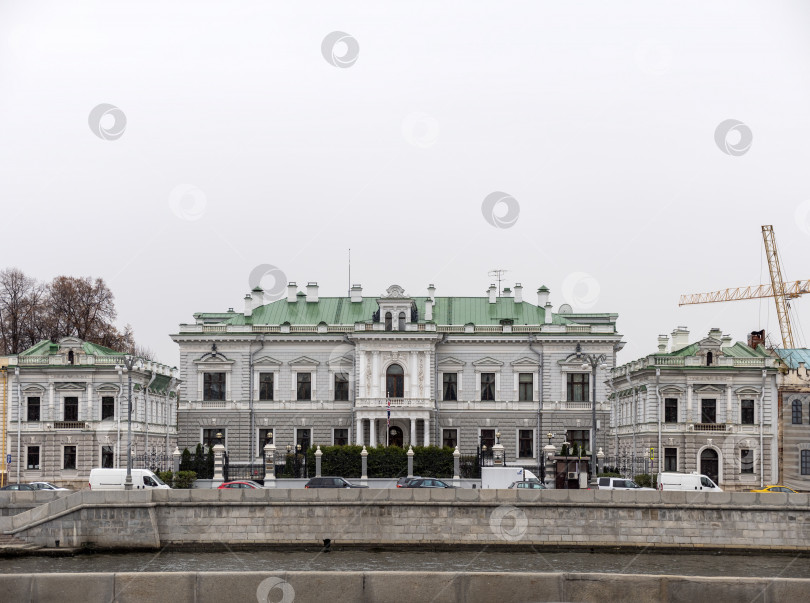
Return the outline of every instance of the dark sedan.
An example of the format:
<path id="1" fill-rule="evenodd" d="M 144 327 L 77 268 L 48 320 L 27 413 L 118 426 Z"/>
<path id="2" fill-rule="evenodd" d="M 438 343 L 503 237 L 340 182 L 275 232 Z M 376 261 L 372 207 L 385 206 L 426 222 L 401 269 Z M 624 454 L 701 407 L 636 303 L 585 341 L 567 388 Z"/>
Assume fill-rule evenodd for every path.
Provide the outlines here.
<path id="1" fill-rule="evenodd" d="M 410 488 L 455 488 L 455 486 L 447 484 L 444 481 L 432 478 L 420 478 L 409 481 L 405 487 Z"/>
<path id="2" fill-rule="evenodd" d="M 33 491 L 37 489 L 32 486 L 27 484 L 14 483 L 16 484 L 11 484 L 1 488 L 0 489 L 1 490 L 22 491 L 20 490 L 29 491 Z"/>
<path id="3" fill-rule="evenodd" d="M 309 482 L 304 487 L 308 489 L 313 488 L 367 488 L 368 486 L 354 484 L 341 477 L 317 477 L 309 480 Z"/>

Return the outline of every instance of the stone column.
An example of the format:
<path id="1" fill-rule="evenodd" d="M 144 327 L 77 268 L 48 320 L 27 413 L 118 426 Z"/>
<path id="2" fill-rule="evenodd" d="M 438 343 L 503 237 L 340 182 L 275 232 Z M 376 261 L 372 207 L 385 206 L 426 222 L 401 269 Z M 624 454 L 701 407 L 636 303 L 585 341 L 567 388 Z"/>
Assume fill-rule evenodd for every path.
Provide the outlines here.
<path id="1" fill-rule="evenodd" d="M 555 447 L 551 444 L 547 444 L 543 449 L 546 466 L 546 486 L 552 489 L 556 487 L 556 474 L 552 457 L 556 451 Z M 550 478 L 550 484 L 548 483 Z"/>
<path id="2" fill-rule="evenodd" d="M 375 351 L 372 354 L 372 390 L 371 397 L 380 397 L 379 388 L 379 352 Z"/>
<path id="3" fill-rule="evenodd" d="M 322 452 L 319 445 L 318 445 L 316 449 L 315 456 L 316 473 L 315 477 L 321 477 Z"/>
<path id="4" fill-rule="evenodd" d="M 731 385 L 727 383 L 726 388 L 727 399 L 726 402 L 726 412 L 725 423 L 733 423 L 732 408 L 732 392 Z"/>
<path id="5" fill-rule="evenodd" d="M 413 398 L 422 398 L 421 392 L 419 388 L 417 366 L 417 356 L 418 352 L 414 351 L 410 351 L 409 358 L 410 370 L 408 395 Z"/>
<path id="6" fill-rule="evenodd" d="M 81 421 L 87 421 L 100 420 L 100 411 L 97 419 L 94 412 L 93 395 L 93 384 L 88 382 L 87 391 L 87 398 L 85 404 L 85 410 L 82 416 L 81 412 L 78 418 Z"/>
<path id="7" fill-rule="evenodd" d="M 265 487 L 275 487 L 275 455 L 276 449 L 275 445 L 269 442 L 264 446 L 265 466 Z"/>
<path id="8" fill-rule="evenodd" d="M 423 441 L 423 446 L 427 447 L 428 445 L 429 447 L 429 437 L 430 433 L 429 428 L 429 420 L 424 418 L 423 422 L 424 426 Z"/>
<path id="9" fill-rule="evenodd" d="M 454 465 L 454 475 L 453 480 L 460 480 L 460 451 L 457 445 L 453 453 Z"/>
<path id="10" fill-rule="evenodd" d="M 361 480 L 368 480 L 367 471 L 367 459 L 368 453 L 365 445 L 361 452 L 361 466 L 362 464 L 361 473 Z"/>
<path id="11" fill-rule="evenodd" d="M 686 422 L 694 422 L 693 411 L 693 389 L 692 384 L 687 384 L 687 413 Z"/>
<path id="12" fill-rule="evenodd" d="M 356 445 L 363 445 L 363 427 L 362 423 L 363 419 L 359 418 L 356 421 Z"/>
<path id="13" fill-rule="evenodd" d="M 180 470 L 180 463 L 182 455 L 177 446 L 172 454 L 173 460 L 173 472 L 176 473 Z"/>
<path id="14" fill-rule="evenodd" d="M 410 421 L 410 430 L 409 445 L 416 445 L 417 443 L 416 418 L 411 416 Z"/>
<path id="15" fill-rule="evenodd" d="M 410 445 L 407 453 L 407 457 L 408 469 L 407 477 L 413 477 L 413 465 L 414 453 Z"/>
<path id="16" fill-rule="evenodd" d="M 224 482 L 223 471 L 223 459 L 225 448 L 222 444 L 217 444 L 213 447 L 214 455 L 214 471 L 212 487 L 216 488 Z"/>
<path id="17" fill-rule="evenodd" d="M 370 446 L 375 447 L 377 442 L 376 435 L 376 418 L 370 418 Z"/>

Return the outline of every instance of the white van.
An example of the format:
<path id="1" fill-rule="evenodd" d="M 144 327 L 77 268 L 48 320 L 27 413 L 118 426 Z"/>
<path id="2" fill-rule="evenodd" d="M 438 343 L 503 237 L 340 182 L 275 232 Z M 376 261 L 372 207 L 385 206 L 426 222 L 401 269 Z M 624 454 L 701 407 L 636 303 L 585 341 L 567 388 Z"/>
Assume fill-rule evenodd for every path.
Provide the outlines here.
<path id="1" fill-rule="evenodd" d="M 91 470 L 89 481 L 89 486 L 91 490 L 124 490 L 127 470 L 124 468 L 110 469 L 106 468 L 95 468 Z M 132 490 L 141 489 L 170 489 L 167 485 L 151 471 L 143 469 L 131 469 Z"/>
<path id="2" fill-rule="evenodd" d="M 722 492 L 722 489 L 718 486 L 708 477 L 704 475 L 696 473 L 688 473 L 664 472 L 658 474 L 658 490 L 663 491 L 697 491 Z"/>

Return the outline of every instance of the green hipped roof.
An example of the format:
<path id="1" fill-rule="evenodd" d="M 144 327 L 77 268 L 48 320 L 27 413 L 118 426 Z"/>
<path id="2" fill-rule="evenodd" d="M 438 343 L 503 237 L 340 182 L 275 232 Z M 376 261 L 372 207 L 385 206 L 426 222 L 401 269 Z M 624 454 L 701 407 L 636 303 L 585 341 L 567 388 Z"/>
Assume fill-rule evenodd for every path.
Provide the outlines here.
<path id="1" fill-rule="evenodd" d="M 790 369 L 797 369 L 799 362 L 803 362 L 806 367 L 810 367 L 810 349 L 804 348 L 796 348 L 792 349 L 779 349 L 775 350 L 778 355 Z"/>
<path id="2" fill-rule="evenodd" d="M 58 344 L 46 339 L 39 342 L 30 348 L 18 354 L 20 356 L 41 356 L 55 354 L 58 352 Z M 82 342 L 82 348 L 85 354 L 99 356 L 122 356 L 125 354 L 97 344 L 86 342 Z"/>
<path id="3" fill-rule="evenodd" d="M 344 325 L 370 321 L 373 315 L 379 308 L 376 298 L 363 298 L 361 302 L 351 302 L 349 297 L 320 297 L 318 302 L 306 302 L 304 296 L 298 296 L 296 303 L 289 303 L 286 298 L 255 308 L 247 321 L 242 313 L 197 313 L 195 317 L 204 320 L 211 320 L 233 325 L 256 324 L 294 324 L 315 325 L 320 323 Z M 515 303 L 514 298 L 500 296 L 495 304 L 490 304 L 487 297 L 436 297 L 433 312 L 433 322 L 444 325 L 463 325 L 469 323 L 477 325 L 499 325 L 503 319 L 511 319 L 515 325 L 532 324 L 543 324 L 545 310 L 528 302 Z M 425 323 L 424 310 L 426 297 L 411 298 L 419 311 L 418 322 Z M 575 324 L 571 320 L 556 314 L 552 314 L 552 325 Z"/>

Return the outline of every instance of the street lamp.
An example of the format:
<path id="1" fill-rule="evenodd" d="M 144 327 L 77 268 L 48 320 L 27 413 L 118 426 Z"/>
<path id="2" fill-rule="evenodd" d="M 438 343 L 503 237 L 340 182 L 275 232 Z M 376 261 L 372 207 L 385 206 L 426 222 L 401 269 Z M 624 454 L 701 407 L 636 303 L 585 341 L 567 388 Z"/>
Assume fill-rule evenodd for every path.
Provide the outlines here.
<path id="1" fill-rule="evenodd" d="M 124 358 L 124 364 L 127 371 L 128 393 L 128 415 L 127 438 L 127 468 L 125 480 L 125 490 L 132 490 L 132 484 L 132 429 L 132 370 L 135 368 L 136 358 L 128 354 Z"/>
<path id="2" fill-rule="evenodd" d="M 596 476 L 596 452 L 595 448 L 596 442 L 596 431 L 597 427 L 596 420 L 596 375 L 597 367 L 604 370 L 607 368 L 605 362 L 606 358 L 605 354 L 583 354 L 579 342 L 576 349 L 576 358 L 583 361 L 582 366 L 583 370 L 591 369 L 592 375 L 591 383 L 592 397 L 592 437 L 590 445 L 591 451 L 591 471 L 593 476 Z"/>

